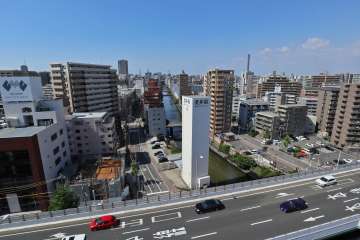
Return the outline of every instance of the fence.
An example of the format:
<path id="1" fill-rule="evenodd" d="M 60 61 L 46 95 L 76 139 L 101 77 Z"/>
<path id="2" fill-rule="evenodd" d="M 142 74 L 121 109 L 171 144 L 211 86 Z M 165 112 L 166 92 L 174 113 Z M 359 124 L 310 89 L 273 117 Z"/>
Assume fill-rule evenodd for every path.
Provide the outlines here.
<path id="1" fill-rule="evenodd" d="M 94 215 L 103 214 L 119 211 L 127 211 L 137 209 L 141 209 L 141 207 L 157 207 L 162 205 L 165 203 L 180 203 L 188 200 L 192 200 L 204 197 L 216 196 L 223 194 L 237 194 L 237 192 L 249 190 L 260 187 L 265 187 L 282 183 L 290 183 L 297 180 L 305 180 L 309 178 L 315 178 L 322 175 L 340 173 L 349 170 L 354 170 L 360 168 L 360 163 L 356 161 L 357 162 L 351 164 L 341 165 L 336 169 L 318 169 L 286 175 L 277 176 L 273 177 L 226 185 L 188 191 L 181 191 L 172 193 L 168 192 L 150 196 L 146 195 L 143 198 L 125 201 L 122 201 L 118 198 L 109 199 L 101 201 L 81 203 L 79 207 L 57 211 L 39 212 L 27 214 L 7 215 L 0 222 L 0 228 L 6 228 L 11 226 L 22 225 L 26 223 L 37 223 L 68 219 L 74 218 L 75 214 L 77 218 L 86 217 L 90 217 Z"/>

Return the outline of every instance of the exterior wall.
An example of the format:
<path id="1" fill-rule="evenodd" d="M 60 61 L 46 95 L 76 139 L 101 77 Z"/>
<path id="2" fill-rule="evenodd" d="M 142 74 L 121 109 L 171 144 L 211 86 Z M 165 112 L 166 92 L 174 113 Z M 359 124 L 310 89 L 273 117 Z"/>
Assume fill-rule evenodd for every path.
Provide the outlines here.
<path id="1" fill-rule="evenodd" d="M 50 64 L 53 89 L 55 98 L 64 98 L 64 106 L 69 105 L 69 112 L 94 112 L 105 111 L 115 115 L 118 111 L 117 81 L 116 71 L 111 69 L 110 66 L 104 65 L 73 63 L 69 63 L 63 64 Z"/>
<path id="2" fill-rule="evenodd" d="M 261 103 L 260 101 L 257 103 L 251 102 L 251 100 L 249 101 L 245 101 L 240 104 L 239 119 L 239 126 L 241 131 L 248 131 L 252 126 L 252 120 L 254 119 L 257 112 L 269 111 L 269 104 L 265 102 Z"/>
<path id="3" fill-rule="evenodd" d="M 266 92 L 274 92 L 276 86 L 280 86 L 281 88 L 281 92 L 287 94 L 294 95 L 299 98 L 301 91 L 302 87 L 301 83 L 295 82 L 290 82 L 288 78 L 284 76 L 274 75 L 270 75 L 272 76 L 268 76 L 264 82 L 258 84 L 257 87 L 257 98 L 261 98 L 265 96 Z"/>
<path id="4" fill-rule="evenodd" d="M 339 94 L 339 90 L 341 90 L 337 87 L 333 87 L 331 88 L 324 88 L 319 91 L 318 99 L 318 103 L 316 113 L 317 121 L 320 134 L 321 132 L 324 136 L 325 134 L 330 137 L 331 137 L 333 129 L 335 117 L 336 109 L 337 109 Z"/>
<path id="5" fill-rule="evenodd" d="M 42 159 L 40 154 L 38 140 L 36 135 L 31 137 L 13 138 L 0 138 L 0 152 L 20 151 L 24 151 L 28 152 L 30 163 L 32 175 L 30 179 L 25 182 L 21 182 L 21 186 L 22 185 L 37 183 L 46 181 L 45 176 L 43 169 Z M 48 199 L 43 197 L 36 197 L 40 209 L 46 210 L 48 206 Z M 39 185 L 35 187 L 35 188 L 31 190 L 35 194 L 44 193 L 48 192 L 46 184 L 44 185 Z M 10 186 L 7 187 L 13 187 L 18 184 L 15 182 Z M 25 176 L 23 176 L 17 176 L 21 178 Z M 3 188 L 7 186 L 2 185 Z M 22 194 L 20 191 L 18 194 Z M 39 194 L 34 196 L 40 196 Z"/>
<path id="6" fill-rule="evenodd" d="M 196 97 L 190 96 L 188 97 L 183 97 L 182 106 L 182 149 L 182 159 L 183 163 L 182 176 L 186 184 L 191 188 L 196 188 L 201 187 L 203 184 L 210 185 L 210 179 L 208 175 L 208 166 L 209 144 L 209 124 L 210 102 L 210 97 Z M 200 180 L 200 186 L 198 185 Z"/>
<path id="7" fill-rule="evenodd" d="M 50 182 L 47 183 L 47 187 L 50 192 L 55 189 L 54 182 L 61 172 L 64 176 L 64 168 L 72 164 L 70 156 L 70 152 L 67 134 L 66 130 L 65 125 L 60 126 L 60 124 L 55 124 L 48 127 L 42 131 L 37 134 L 37 139 L 39 147 L 45 179 Z M 56 134 L 56 138 L 54 137 Z"/>
<path id="8" fill-rule="evenodd" d="M 148 129 L 149 135 L 154 136 L 158 136 L 156 135 L 160 134 L 166 135 L 166 124 L 165 111 L 163 107 L 147 107 L 146 110 L 147 121 L 148 125 Z"/>
<path id="9" fill-rule="evenodd" d="M 360 148 L 360 83 L 355 84 L 344 84 L 341 88 L 338 100 L 335 117 L 333 132 L 331 136 L 331 142 L 341 148 L 354 146 Z"/>
<path id="10" fill-rule="evenodd" d="M 216 134 L 230 131 L 231 123 L 232 98 L 233 94 L 234 74 L 234 70 L 225 70 L 216 69 L 210 70 L 207 74 L 206 80 L 204 83 L 204 90 L 206 95 L 211 97 L 210 123 L 210 133 L 213 138 Z"/>
<path id="11" fill-rule="evenodd" d="M 281 105 L 279 106 L 278 107 L 278 112 L 280 119 L 281 123 L 282 122 L 280 130 L 281 132 L 281 136 L 284 136 L 286 134 L 294 136 L 299 136 L 304 134 L 306 125 L 307 107 L 303 105 Z"/>
<path id="12" fill-rule="evenodd" d="M 91 113 L 79 113 L 69 116 L 66 122 L 68 135 L 69 135 L 70 147 L 71 155 L 76 156 L 80 156 L 84 159 L 97 159 L 102 156 L 106 156 L 114 154 L 116 150 L 118 139 L 115 126 L 115 121 L 114 117 L 109 116 L 104 113 L 101 117 L 91 117 Z M 89 117 L 79 117 L 83 114 Z"/>
<path id="13" fill-rule="evenodd" d="M 318 99 L 313 97 L 300 97 L 299 100 L 299 104 L 302 104 L 307 106 L 307 114 L 312 116 L 316 116 L 317 107 L 318 103 Z"/>
<path id="14" fill-rule="evenodd" d="M 280 133 L 279 129 L 280 123 L 280 119 L 277 115 L 272 112 L 258 112 L 257 114 L 256 112 L 255 123 L 255 130 L 261 134 L 265 133 L 263 132 L 269 131 L 272 139 L 279 139 L 280 137 Z"/>

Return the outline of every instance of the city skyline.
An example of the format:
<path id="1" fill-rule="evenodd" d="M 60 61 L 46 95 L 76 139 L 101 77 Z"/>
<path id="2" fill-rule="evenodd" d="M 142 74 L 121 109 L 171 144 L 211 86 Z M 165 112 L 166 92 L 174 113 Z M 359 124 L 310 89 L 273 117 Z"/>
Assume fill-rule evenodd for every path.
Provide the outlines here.
<path id="1" fill-rule="evenodd" d="M 267 3 L 259 1 L 232 1 L 214 3 L 184 1 L 177 3 L 161 1 L 149 3 L 145 1 L 129 2 L 109 1 L 102 3 L 79 1 L 75 2 L 65 1 L 57 2 L 3 1 L 0 25 L 4 33 L 1 40 L 0 51 L 4 57 L 0 59 L 0 68 L 16 68 L 25 62 L 31 70 L 49 70 L 49 63 L 70 61 L 77 62 L 91 62 L 99 64 L 109 64 L 116 68 L 117 59 L 127 59 L 129 63 L 129 73 L 143 71 L 180 73 L 183 69 L 190 74 L 205 74 L 208 70 L 216 67 L 230 69 L 234 69 L 238 76 L 246 67 L 246 56 L 249 52 L 252 56 L 251 70 L 261 74 L 276 70 L 280 73 L 313 74 L 326 71 L 330 73 L 345 72 L 356 72 L 360 62 L 360 33 L 356 30 L 360 17 L 355 13 L 360 6 L 360 2 L 348 1 L 346 5 L 341 1 L 305 1 Z"/>

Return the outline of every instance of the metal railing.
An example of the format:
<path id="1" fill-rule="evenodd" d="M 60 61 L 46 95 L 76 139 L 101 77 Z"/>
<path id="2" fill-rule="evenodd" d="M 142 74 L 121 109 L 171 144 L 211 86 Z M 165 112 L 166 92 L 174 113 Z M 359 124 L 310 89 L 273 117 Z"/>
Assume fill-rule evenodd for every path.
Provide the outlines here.
<path id="1" fill-rule="evenodd" d="M 40 212 L 25 214 L 9 215 L 0 220 L 0 228 L 6 228 L 26 223 L 32 223 L 30 224 L 45 222 L 68 219 L 85 217 L 90 217 L 94 215 L 105 214 L 118 211 L 140 210 L 143 207 L 160 207 L 165 203 L 174 203 L 174 204 L 206 197 L 215 197 L 224 194 L 234 195 L 242 191 L 247 191 L 262 187 L 269 187 L 276 184 L 284 184 L 299 180 L 305 180 L 327 174 L 334 174 L 343 172 L 349 170 L 360 169 L 360 162 L 355 162 L 355 163 L 343 165 L 339 165 L 336 169 L 316 169 L 307 171 L 255 180 L 219 186 L 215 186 L 207 188 L 188 191 L 184 191 L 161 193 L 154 195 L 145 195 L 143 198 L 123 201 L 119 198 L 111 198 L 106 200 L 81 203 L 80 207 L 55 211 Z"/>

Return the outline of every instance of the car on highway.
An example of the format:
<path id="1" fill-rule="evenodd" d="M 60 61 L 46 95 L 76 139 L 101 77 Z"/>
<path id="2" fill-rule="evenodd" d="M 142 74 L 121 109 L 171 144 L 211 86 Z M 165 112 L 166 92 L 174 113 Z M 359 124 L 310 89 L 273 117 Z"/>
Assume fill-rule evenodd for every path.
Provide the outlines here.
<path id="1" fill-rule="evenodd" d="M 303 210 L 307 208 L 308 207 L 306 202 L 304 199 L 300 198 L 295 198 L 297 199 L 291 199 L 284 202 L 280 204 L 280 210 L 286 213 L 292 212 L 294 211 Z"/>
<path id="2" fill-rule="evenodd" d="M 168 159 L 165 157 L 163 156 L 159 158 L 158 157 L 159 163 L 168 162 Z"/>
<path id="3" fill-rule="evenodd" d="M 198 203 L 195 205 L 195 209 L 196 213 L 201 214 L 199 213 L 204 213 L 219 210 L 221 210 L 225 208 L 225 206 L 220 200 L 216 199 L 209 199 L 202 202 Z"/>
<path id="4" fill-rule="evenodd" d="M 161 146 L 157 144 L 153 146 L 152 145 L 152 149 L 160 149 L 161 147 Z"/>
<path id="5" fill-rule="evenodd" d="M 112 215 L 105 215 L 91 220 L 91 221 L 89 225 L 91 231 L 94 231 L 103 229 L 107 229 L 109 228 L 118 226 L 120 222 L 121 221 L 114 216 Z"/>
<path id="6" fill-rule="evenodd" d="M 335 177 L 330 175 L 326 175 L 328 176 L 324 176 L 320 178 L 315 181 L 317 185 L 318 185 L 322 187 L 324 187 L 336 184 L 337 182 Z"/>
<path id="7" fill-rule="evenodd" d="M 85 234 L 78 234 L 76 235 L 66 236 L 61 238 L 61 240 L 85 240 L 87 239 Z"/>
<path id="8" fill-rule="evenodd" d="M 160 150 L 160 151 L 155 152 L 154 155 L 154 156 L 163 155 L 164 155 L 164 152 Z"/>

